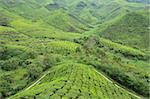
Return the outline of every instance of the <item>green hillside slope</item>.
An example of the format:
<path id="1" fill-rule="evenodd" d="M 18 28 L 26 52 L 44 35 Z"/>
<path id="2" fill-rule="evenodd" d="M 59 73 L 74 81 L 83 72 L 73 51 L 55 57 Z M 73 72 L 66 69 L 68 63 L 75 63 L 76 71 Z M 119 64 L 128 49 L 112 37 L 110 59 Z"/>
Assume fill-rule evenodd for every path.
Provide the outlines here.
<path id="1" fill-rule="evenodd" d="M 114 99 L 118 98 L 123 99 L 125 96 L 126 98 L 127 99 L 135 99 L 137 98 L 131 95 L 126 91 L 118 87 L 114 84 L 108 81 L 102 76 L 97 73 L 91 66 L 80 64 L 73 63 L 71 64 L 62 64 L 55 67 L 51 69 L 47 75 L 40 81 L 36 85 L 31 88 L 21 92 L 16 95 L 12 97 L 12 99 L 25 98 L 31 99 L 34 98 L 49 98 L 56 99 L 60 98 L 65 99 L 73 98 L 84 99 L 91 99 L 89 98 L 96 99 L 100 98 L 103 99 Z"/>
<path id="2" fill-rule="evenodd" d="M 48 10 L 45 6 L 40 4 L 41 3 L 34 1 L 36 0 L 23 0 L 19 1 L 15 0 L 0 0 L 0 4 L 2 8 L 7 9 L 7 10 L 16 14 L 25 18 L 34 22 L 37 22 L 41 20 L 50 25 L 51 25 L 56 28 L 66 31 L 79 32 L 83 32 L 86 28 L 86 26 L 77 20 L 73 18 L 65 12 L 65 10 L 56 11 L 52 12 Z M 58 24 L 59 23 L 61 24 Z"/>
<path id="3" fill-rule="evenodd" d="M 105 30 L 101 31 L 100 35 L 103 37 L 104 37 L 113 41 L 116 42 L 133 47 L 140 49 L 144 49 L 148 50 L 149 40 L 149 31 L 148 29 L 149 23 L 148 19 L 149 20 L 147 16 L 148 16 L 148 12 L 145 12 L 141 14 L 142 13 L 136 13 L 133 12 L 129 13 L 122 17 L 111 25 L 107 26 L 107 28 Z"/>
<path id="4" fill-rule="evenodd" d="M 103 71 L 105 73 L 111 77 L 111 78 L 125 86 L 135 91 L 140 94 L 148 97 L 149 93 L 149 89 L 148 85 L 149 81 L 148 82 L 150 70 L 149 69 L 149 59 L 150 55 L 149 54 L 133 48 L 121 44 L 115 43 L 110 40 L 109 40 L 102 38 L 97 37 L 97 35 L 94 36 L 92 36 L 81 38 L 77 40 L 75 40 L 75 42 L 79 43 L 82 45 L 83 45 L 84 50 L 77 54 L 78 55 L 77 60 L 78 58 L 79 62 L 88 64 L 92 65 L 99 70 Z"/>
<path id="5" fill-rule="evenodd" d="M 59 20 L 61 22 L 59 23 L 64 22 L 64 26 L 66 25 L 78 30 L 79 29 L 87 29 L 84 27 L 89 27 L 86 25 L 93 25 L 101 23 L 104 21 L 112 19 L 122 13 L 127 10 L 134 10 L 145 9 L 145 5 L 143 4 L 134 4 L 126 2 L 123 0 L 103 0 L 99 1 L 95 0 L 88 0 L 83 2 L 82 0 L 75 0 L 77 1 L 71 0 L 47 0 L 41 0 L 43 1 L 35 0 L 19 0 L 21 1 L 13 0 L 0 0 L 0 5 L 6 9 L 10 11 L 20 15 L 26 18 L 30 19 L 34 21 L 43 20 L 49 20 L 56 15 L 60 16 L 64 16 L 65 17 L 60 17 L 55 19 L 55 20 Z M 59 11 L 55 11 L 52 15 L 51 12 L 53 12 L 55 10 L 59 10 L 62 9 L 62 13 L 65 13 L 60 15 L 60 13 Z M 63 21 L 68 19 L 69 18 L 70 25 L 68 22 L 65 22 Z M 81 24 L 77 27 L 73 27 L 78 25 L 75 24 Z M 58 28 L 62 28 L 62 25 Z M 66 30 L 67 29 L 63 29 L 64 30 Z M 54 24 L 57 25 L 59 24 Z M 78 27 L 81 26 L 80 28 Z"/>
<path id="6" fill-rule="evenodd" d="M 146 10 L 148 5 L 138 2 L 139 3 L 128 2 L 125 0 L 0 0 L 0 99 L 7 98 L 18 99 L 23 98 L 27 98 L 31 99 L 36 98 L 50 98 L 54 99 L 61 98 L 68 99 L 73 98 L 86 99 L 90 98 L 95 99 L 125 99 L 148 98 L 149 94 L 149 86 L 148 88 L 150 68 L 149 60 L 150 56 L 148 52 L 148 21 L 149 15 L 147 15 L 148 11 Z M 113 79 L 111 81 L 107 79 Z"/>

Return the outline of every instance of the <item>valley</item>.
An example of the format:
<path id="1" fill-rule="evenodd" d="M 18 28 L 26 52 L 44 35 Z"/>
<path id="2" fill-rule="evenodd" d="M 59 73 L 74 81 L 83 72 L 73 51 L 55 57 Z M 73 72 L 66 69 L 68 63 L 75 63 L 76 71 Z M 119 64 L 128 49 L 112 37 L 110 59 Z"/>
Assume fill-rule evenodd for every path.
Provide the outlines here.
<path id="1" fill-rule="evenodd" d="M 140 0 L 143 2 L 136 2 L 136 0 L 62 0 L 0 0 L 0 99 L 75 99 L 145 99 L 149 99 L 149 88 L 150 68 L 149 60 L 150 56 L 149 49 L 149 8 L 148 10 L 149 4 L 146 0 Z"/>

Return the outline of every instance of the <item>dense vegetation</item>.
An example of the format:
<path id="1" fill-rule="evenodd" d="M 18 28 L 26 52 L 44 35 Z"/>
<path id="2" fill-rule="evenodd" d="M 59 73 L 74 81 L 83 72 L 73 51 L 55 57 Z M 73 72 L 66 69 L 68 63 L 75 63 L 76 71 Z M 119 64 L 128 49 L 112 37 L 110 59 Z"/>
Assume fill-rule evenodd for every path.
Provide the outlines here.
<path id="1" fill-rule="evenodd" d="M 101 0 L 101 3 L 97 0 L 89 0 L 85 1 L 81 0 L 0 0 L 0 98 L 10 98 L 14 99 L 23 98 L 27 99 L 40 98 L 46 98 L 50 97 L 55 99 L 60 98 L 64 99 L 73 98 L 86 99 L 90 98 L 97 99 L 135 99 L 141 97 L 149 97 L 149 78 L 150 69 L 148 47 L 149 43 L 148 36 L 148 23 L 149 13 L 144 4 L 140 3 L 131 3 L 124 0 Z"/>
<path id="2" fill-rule="evenodd" d="M 146 54 L 136 49 L 131 48 L 123 45 L 112 42 L 112 41 L 101 38 L 98 38 L 94 36 L 95 37 L 86 38 L 86 42 L 83 45 L 87 52 L 84 53 L 80 60 L 84 57 L 83 59 L 83 63 L 89 64 L 94 66 L 95 67 L 99 70 L 101 70 L 111 77 L 111 78 L 128 87 L 143 95 L 148 95 L 149 93 L 149 89 L 147 85 L 148 85 L 149 81 L 149 73 L 150 71 L 148 70 L 149 66 L 149 55 Z M 78 41 L 82 43 L 82 39 Z M 84 40 L 85 42 L 85 37 Z M 85 55 L 87 56 L 84 56 Z M 90 58 L 87 58 L 88 57 Z"/>
<path id="3" fill-rule="evenodd" d="M 41 80 L 39 84 L 28 90 L 26 90 L 10 98 L 26 98 L 30 99 L 37 98 L 45 98 L 60 99 L 58 98 L 66 99 L 70 98 L 77 99 L 75 98 L 83 99 L 96 98 L 107 99 L 109 98 L 114 99 L 119 98 L 123 99 L 125 97 L 129 99 L 135 99 L 137 98 L 127 93 L 126 90 L 119 88 L 114 84 L 109 82 L 105 78 L 100 75 L 90 66 L 81 64 L 73 63 L 70 64 L 62 64 L 55 67 L 51 69 L 50 70 L 49 72 L 43 80 Z"/>
<path id="4" fill-rule="evenodd" d="M 130 2 L 143 3 L 150 4 L 150 1 L 148 0 L 125 0 L 129 2 Z"/>
<path id="5" fill-rule="evenodd" d="M 103 35 L 101 36 L 109 39 L 115 42 L 130 46 L 135 47 L 133 48 L 144 49 L 148 50 L 149 48 L 148 49 L 149 41 L 149 32 L 148 28 L 149 24 L 149 20 L 148 17 L 147 17 L 143 15 L 148 15 L 148 12 L 146 12 L 142 14 L 137 13 L 133 12 L 129 13 L 122 17 L 114 23 L 106 28 L 100 35 Z"/>

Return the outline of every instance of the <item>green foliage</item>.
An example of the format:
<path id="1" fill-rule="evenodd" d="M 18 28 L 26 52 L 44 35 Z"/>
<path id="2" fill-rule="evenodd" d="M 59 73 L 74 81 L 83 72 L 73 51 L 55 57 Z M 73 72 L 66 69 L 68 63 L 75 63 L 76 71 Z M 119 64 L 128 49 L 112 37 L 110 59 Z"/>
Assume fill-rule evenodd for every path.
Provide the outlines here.
<path id="1" fill-rule="evenodd" d="M 148 83 L 146 79 L 142 79 L 137 77 L 132 76 L 130 73 L 128 73 L 122 69 L 116 66 L 102 66 L 102 64 L 99 65 L 99 69 L 101 69 L 103 71 L 112 78 L 121 84 L 127 86 L 127 87 L 132 89 L 141 94 L 147 96 L 149 95 L 147 84 Z"/>
<path id="2" fill-rule="evenodd" d="M 2 46 L 0 48 L 0 59 L 2 60 L 6 59 L 7 55 L 7 48 Z"/>
<path id="3" fill-rule="evenodd" d="M 27 82 L 24 78 L 25 73 L 26 75 L 26 71 L 22 69 L 18 69 L 20 70 L 15 70 L 8 72 L 10 73 L 5 72 L 5 74 L 1 75 L 0 80 L 1 80 L 0 83 L 0 92 L 2 96 L 2 98 L 5 97 L 7 97 L 13 94 L 14 94 L 20 90 L 22 90 L 27 83 Z"/>
<path id="4" fill-rule="evenodd" d="M 150 78 L 145 76 L 150 72 L 148 68 L 149 68 L 149 62 L 148 60 L 149 54 L 142 52 L 136 49 L 119 44 L 112 42 L 112 41 L 101 38 L 94 36 L 93 36 L 86 39 L 84 44 L 85 52 L 81 54 L 80 55 L 80 59 L 79 57 L 80 62 L 92 65 L 98 69 L 101 70 L 116 81 L 129 88 L 141 94 L 141 95 L 148 96 L 149 94 L 147 84 L 148 86 L 148 78 Z M 141 85 L 143 86 L 138 86 Z"/>
<path id="5" fill-rule="evenodd" d="M 128 93 L 126 89 L 119 88 L 114 84 L 109 82 L 100 75 L 96 73 L 94 67 L 98 70 L 101 70 L 110 77 L 121 84 L 131 89 L 144 96 L 148 96 L 147 86 L 149 77 L 149 61 L 148 63 L 149 56 L 147 52 L 140 49 L 141 48 L 146 48 L 148 43 L 147 34 L 148 19 L 147 10 L 143 11 L 145 9 L 145 5 L 140 3 L 130 3 L 123 0 L 101 0 L 101 3 L 97 0 L 85 0 L 87 1 L 79 0 L 0 0 L 0 98 L 10 98 L 14 99 L 19 98 L 27 98 L 31 99 L 36 98 L 60 98 L 64 99 L 73 98 L 85 99 L 92 98 L 96 99 L 97 98 L 103 99 L 116 98 L 124 99 L 124 97 L 128 99 L 134 99 L 135 97 Z M 28 90 L 24 90 L 45 74 L 48 74 L 42 79 L 38 83 Z M 99 32 L 104 38 L 110 37 L 111 40 L 98 37 Z M 140 10 L 140 12 L 132 13 L 130 11 Z M 93 33 L 98 33 L 93 37 Z"/>
<path id="6" fill-rule="evenodd" d="M 8 26 L 8 19 L 6 18 L 0 18 L 0 26 Z"/>
<path id="7" fill-rule="evenodd" d="M 52 67 L 53 66 L 54 66 L 60 62 L 61 62 L 61 56 L 53 54 L 49 54 L 51 55 L 45 55 L 42 62 L 43 68 L 45 70 L 46 70 Z"/>
<path id="8" fill-rule="evenodd" d="M 111 50 L 113 50 L 117 53 L 121 53 L 122 54 L 126 57 L 130 58 L 130 57 L 134 58 L 135 57 L 139 59 L 148 60 L 148 58 L 149 56 L 145 53 L 141 51 L 130 47 L 124 46 L 124 45 L 112 42 L 112 41 L 101 38 L 100 37 L 100 41 L 101 45 L 106 46 Z"/>
<path id="9" fill-rule="evenodd" d="M 75 53 L 77 48 L 81 46 L 79 44 L 68 41 L 52 41 L 54 42 L 50 42 L 47 47 L 49 48 L 47 49 L 51 49 L 53 53 L 59 53 L 64 55 L 68 55 L 72 53 Z"/>
<path id="10" fill-rule="evenodd" d="M 64 11 L 60 9 L 61 10 L 57 10 L 50 13 L 50 17 L 49 15 L 46 20 L 48 23 L 49 24 L 55 27 L 64 31 L 73 32 L 79 32 L 77 33 L 83 32 L 84 27 L 85 29 L 84 25 L 77 20 L 76 20 L 70 16 Z"/>
<path id="11" fill-rule="evenodd" d="M 97 73 L 93 67 L 87 65 L 74 63 L 70 63 L 68 64 L 62 64 L 52 68 L 50 71 L 50 73 L 46 75 L 46 77 L 40 81 L 40 83 L 34 86 L 30 89 L 19 93 L 12 97 L 9 98 L 11 99 L 24 97 L 31 98 L 35 97 L 38 98 L 60 98 L 60 97 L 65 99 L 68 98 L 86 98 L 90 97 L 93 98 L 97 98 L 97 97 L 106 99 L 110 98 L 114 98 L 117 96 L 119 96 L 121 98 L 127 97 L 129 99 L 135 99 L 137 98 L 129 94 L 126 90 L 116 87 L 115 84 L 111 83 L 102 76 Z"/>
<path id="12" fill-rule="evenodd" d="M 5 97 L 9 96 L 9 91 L 7 90 L 10 90 L 10 84 L 6 81 L 2 81 L 4 82 L 0 82 L 1 91 L 0 89 L 1 93 L 1 94 L 4 98 Z M 12 89 L 11 88 L 11 90 L 12 90 Z"/>
<path id="13" fill-rule="evenodd" d="M 35 64 L 30 64 L 28 67 L 28 73 L 29 77 L 33 80 L 37 79 L 38 76 L 39 78 L 39 76 L 42 72 L 42 68 L 38 66 Z"/>
<path id="14" fill-rule="evenodd" d="M 143 14 L 135 13 L 136 12 L 131 12 L 122 17 L 114 23 L 113 24 L 108 26 L 105 30 L 100 33 L 101 36 L 111 40 L 115 42 L 122 43 L 120 44 L 128 45 L 135 48 L 139 49 L 143 49 L 148 50 L 149 40 L 148 42 L 149 36 L 148 37 L 149 33 L 149 32 L 148 28 L 149 24 L 148 18 L 143 16 Z M 147 12 L 147 14 L 145 13 L 147 16 L 148 14 Z"/>
<path id="15" fill-rule="evenodd" d="M 9 59 L 5 61 L 1 60 L 3 61 L 0 61 L 0 66 L 2 70 L 4 70 L 8 71 L 17 69 L 21 63 L 20 59 L 18 58 L 13 58 Z"/>

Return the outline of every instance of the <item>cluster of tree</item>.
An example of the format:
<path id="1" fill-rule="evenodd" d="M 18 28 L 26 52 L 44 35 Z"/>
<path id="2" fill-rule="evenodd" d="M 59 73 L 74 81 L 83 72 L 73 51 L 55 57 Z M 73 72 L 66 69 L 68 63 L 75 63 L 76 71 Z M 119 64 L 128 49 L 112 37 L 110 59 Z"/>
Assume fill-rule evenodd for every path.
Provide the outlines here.
<path id="1" fill-rule="evenodd" d="M 36 79 L 40 76 L 42 72 L 50 68 L 55 65 L 61 61 L 60 58 L 54 55 L 48 55 L 44 56 L 45 57 L 41 60 L 40 61 L 36 60 L 35 61 L 35 62 L 28 65 L 27 68 L 29 77 L 32 81 Z"/>
<path id="2" fill-rule="evenodd" d="M 52 54 L 50 55 L 46 53 L 47 54 L 38 54 L 38 53 L 27 48 L 26 50 L 24 47 L 13 46 L 8 46 L 6 47 L 5 45 L 0 47 L 0 69 L 4 72 L 10 72 L 10 74 L 10 75 L 4 75 L 0 77 L 0 97 L 7 97 L 18 92 L 18 91 L 23 89 L 26 85 L 35 80 L 42 74 L 42 72 L 50 68 L 55 65 L 61 61 L 59 56 Z M 25 70 L 25 75 L 21 75 L 23 76 L 19 79 L 22 81 L 20 82 L 25 81 L 24 83 L 16 83 L 18 79 L 12 76 L 11 73 L 13 73 L 18 74 L 14 72 L 18 70 L 18 69 Z M 38 58 L 38 56 L 42 56 L 42 58 Z M 15 83 L 15 87 L 14 89 L 14 85 Z"/>
<path id="3" fill-rule="evenodd" d="M 11 74 L 8 74 L 6 75 L 1 76 L 0 81 L 0 99 L 6 99 L 3 97 L 7 97 L 18 92 L 18 91 L 23 89 L 24 88 L 26 83 L 25 83 L 21 85 L 22 84 L 18 85 L 20 84 L 16 85 L 15 81 L 16 82 Z"/>
<path id="4" fill-rule="evenodd" d="M 18 58 L 10 58 L 10 59 L 3 61 L 5 60 L 1 60 L 0 63 L 0 68 L 3 70 L 9 71 L 17 69 L 19 66 L 20 64 L 21 66 L 21 60 Z"/>

